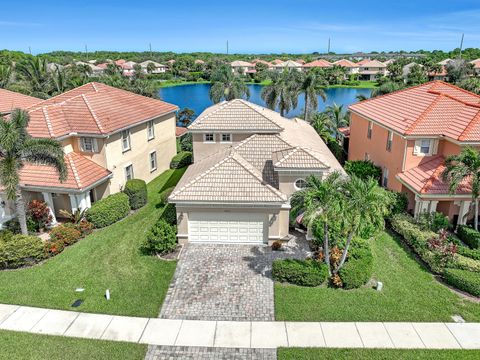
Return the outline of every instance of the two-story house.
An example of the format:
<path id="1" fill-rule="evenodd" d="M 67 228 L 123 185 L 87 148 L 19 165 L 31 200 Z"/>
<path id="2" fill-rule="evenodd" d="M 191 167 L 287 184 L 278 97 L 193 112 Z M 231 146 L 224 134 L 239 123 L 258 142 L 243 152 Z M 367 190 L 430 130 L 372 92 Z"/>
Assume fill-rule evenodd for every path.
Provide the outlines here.
<path id="1" fill-rule="evenodd" d="M 255 64 L 248 62 L 240 60 L 237 60 L 232 62 L 231 63 L 230 65 L 232 70 L 235 74 L 244 74 L 251 73 L 255 72 Z"/>
<path id="2" fill-rule="evenodd" d="M 40 164 L 26 164 L 20 171 L 20 185 L 26 200 L 39 199 L 43 200 L 48 204 L 54 215 L 58 216 L 60 208 L 71 211 L 90 207 L 91 203 L 108 195 L 121 191 L 126 181 L 135 177 L 149 182 L 169 167 L 170 160 L 176 154 L 176 124 L 175 113 L 177 106 L 98 83 L 92 82 L 43 101 L 38 99 L 32 106 L 23 106 L 31 117 L 27 131 L 33 137 L 58 139 L 62 144 L 69 176 L 65 182 L 59 182 L 57 173 L 53 168 Z M 11 218 L 14 214 L 10 212 L 3 218 Z"/>
<path id="3" fill-rule="evenodd" d="M 372 81 L 387 74 L 387 65 L 377 60 L 371 60 L 367 61 L 363 61 L 358 63 L 359 67 L 359 71 L 358 71 L 361 80 L 368 80 Z"/>
<path id="4" fill-rule="evenodd" d="M 468 145 L 476 147 L 480 146 L 480 96 L 474 94 L 442 81 L 435 81 L 366 100 L 350 106 L 351 116 L 348 160 L 359 160 L 368 159 L 383 169 L 382 184 L 389 189 L 405 193 L 409 200 L 409 210 L 416 216 L 424 212 L 442 212 L 455 222 L 463 223 L 471 202 L 471 189 L 468 183 L 461 184 L 456 194 L 450 193 L 448 184 L 443 181 L 441 175 L 444 168 L 445 157 L 459 153 L 464 146 Z"/>
<path id="5" fill-rule="evenodd" d="M 194 164 L 190 166 L 170 196 L 169 201 L 176 204 L 179 242 L 248 243 L 270 243 L 276 240 L 289 240 L 289 216 L 290 208 L 289 199 L 292 194 L 305 186 L 305 179 L 308 175 L 313 174 L 321 177 L 333 171 L 344 172 L 341 166 L 313 128 L 306 122 L 300 119 L 286 119 L 273 111 L 240 99 L 217 104 L 205 110 L 189 127 L 193 140 Z"/>

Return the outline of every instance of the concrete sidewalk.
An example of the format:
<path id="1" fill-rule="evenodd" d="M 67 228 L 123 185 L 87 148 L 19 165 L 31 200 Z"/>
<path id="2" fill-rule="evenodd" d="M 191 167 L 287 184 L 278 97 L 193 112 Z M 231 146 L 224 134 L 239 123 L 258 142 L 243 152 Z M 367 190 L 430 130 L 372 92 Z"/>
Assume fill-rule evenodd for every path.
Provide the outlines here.
<path id="1" fill-rule="evenodd" d="M 344 348 L 383 348 L 480 349 L 480 323 L 434 323 L 330 322 L 313 322 L 217 321 L 177 320 L 104 315 L 0 304 L 0 329 L 52 335 L 142 343 L 154 345 L 202 347 L 272 349 L 279 347 L 321 347 Z"/>

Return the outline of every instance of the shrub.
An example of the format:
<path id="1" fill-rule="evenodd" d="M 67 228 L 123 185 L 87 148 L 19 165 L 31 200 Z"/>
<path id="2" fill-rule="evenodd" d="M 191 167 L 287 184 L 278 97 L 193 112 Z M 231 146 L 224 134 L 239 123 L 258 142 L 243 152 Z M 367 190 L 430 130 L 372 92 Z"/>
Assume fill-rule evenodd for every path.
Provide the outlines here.
<path id="1" fill-rule="evenodd" d="M 453 261 L 450 262 L 448 266 L 452 268 L 460 269 L 475 272 L 480 272 L 480 261 L 467 257 L 457 254 L 456 254 Z"/>
<path id="2" fill-rule="evenodd" d="M 116 193 L 94 203 L 87 213 L 87 220 L 92 223 L 95 228 L 101 228 L 112 224 L 127 216 L 130 210 L 129 199 L 127 195 L 123 193 Z"/>
<path id="3" fill-rule="evenodd" d="M 471 248 L 474 249 L 479 249 L 480 247 L 480 232 L 479 232 L 472 228 L 466 225 L 459 225 L 457 230 L 457 234 L 460 239 Z"/>
<path id="4" fill-rule="evenodd" d="M 31 228 L 33 228 L 37 231 L 48 226 L 50 226 L 53 219 L 52 215 L 50 214 L 50 210 L 48 206 L 44 201 L 38 200 L 32 200 L 27 207 L 27 216 L 34 221 L 35 225 L 31 224 Z"/>
<path id="5" fill-rule="evenodd" d="M 18 234 L 14 235 L 9 232 L 4 232 L 0 238 L 0 268 L 15 268 L 27 265 L 32 265 L 45 258 L 44 245 L 41 239 L 35 236 Z"/>
<path id="6" fill-rule="evenodd" d="M 21 230 L 19 222 L 17 218 L 16 218 L 9 220 L 3 224 L 6 230 L 12 232 L 13 234 L 17 234 L 21 233 Z"/>
<path id="7" fill-rule="evenodd" d="M 396 215 L 397 214 L 404 213 L 407 211 L 408 203 L 408 199 L 405 193 L 392 191 L 389 191 L 390 194 L 392 198 L 392 204 L 390 210 L 390 216 Z"/>
<path id="8" fill-rule="evenodd" d="M 324 283 L 328 275 L 328 269 L 326 264 L 322 264 L 314 260 L 304 260 L 287 259 L 283 260 L 274 260 L 272 267 L 272 275 L 274 280 L 281 282 L 286 282 L 302 286 L 318 286 Z"/>
<path id="9" fill-rule="evenodd" d="M 421 214 L 417 222 L 422 229 L 429 230 L 436 232 L 440 231 L 442 229 L 448 230 L 450 227 L 450 223 L 448 217 L 441 213 L 437 212 L 433 212 L 431 213 L 427 213 Z"/>
<path id="10" fill-rule="evenodd" d="M 50 233 L 50 242 L 61 242 L 65 245 L 69 245 L 74 243 L 83 236 L 81 231 L 76 228 L 75 224 L 70 223 L 66 223 L 58 226 L 52 229 Z"/>
<path id="11" fill-rule="evenodd" d="M 450 269 L 446 268 L 443 274 L 444 279 L 447 283 L 459 289 L 469 293 L 475 296 L 480 296 L 480 275 L 477 273 L 465 270 L 455 269 Z"/>
<path id="12" fill-rule="evenodd" d="M 382 169 L 374 164 L 369 160 L 355 160 L 353 161 L 346 161 L 344 168 L 348 175 L 353 175 L 364 180 L 365 180 L 371 177 L 380 182 L 382 175 Z"/>
<path id="13" fill-rule="evenodd" d="M 170 196 L 174 189 L 174 187 L 171 187 L 161 192 L 160 197 L 160 201 L 159 205 L 161 206 L 165 206 L 168 202 L 168 197 Z"/>
<path id="14" fill-rule="evenodd" d="M 176 225 L 177 223 L 177 217 L 175 204 L 167 204 L 164 209 L 162 214 L 161 217 L 163 219 L 168 223 L 172 225 Z"/>
<path id="15" fill-rule="evenodd" d="M 188 134 L 183 135 L 180 140 L 180 147 L 181 151 L 192 152 L 193 152 L 193 143 L 192 134 L 190 133 L 186 133 Z"/>
<path id="16" fill-rule="evenodd" d="M 470 259 L 479 260 L 480 262 L 480 249 L 471 249 L 465 246 L 458 246 L 457 249 L 457 253 L 465 257 L 472 258 Z"/>
<path id="17" fill-rule="evenodd" d="M 93 232 L 93 224 L 88 221 L 85 219 L 83 220 L 81 220 L 77 225 L 76 223 L 76 228 L 81 232 L 82 236 L 85 236 Z"/>
<path id="18" fill-rule="evenodd" d="M 181 151 L 173 157 L 170 164 L 170 168 L 172 169 L 176 169 L 184 167 L 190 165 L 192 161 L 192 153 L 187 151 Z"/>
<path id="19" fill-rule="evenodd" d="M 138 209 L 144 206 L 147 202 L 147 187 L 146 182 L 140 179 L 131 179 L 126 182 L 124 190 L 124 193 L 128 195 L 129 199 L 130 206 L 132 210 Z"/>
<path id="20" fill-rule="evenodd" d="M 177 244 L 176 237 L 176 227 L 166 222 L 164 219 L 160 218 L 152 227 L 148 232 L 145 240 L 142 245 L 142 249 L 144 253 L 153 254 L 165 254 L 170 252 L 176 249 Z"/>
<path id="21" fill-rule="evenodd" d="M 373 272 L 373 257 L 370 246 L 367 241 L 361 241 L 360 239 L 356 239 L 352 244 L 352 246 L 348 254 L 348 257 L 346 262 L 339 272 L 339 276 L 345 289 L 352 289 L 357 288 L 367 283 L 371 277 Z"/>

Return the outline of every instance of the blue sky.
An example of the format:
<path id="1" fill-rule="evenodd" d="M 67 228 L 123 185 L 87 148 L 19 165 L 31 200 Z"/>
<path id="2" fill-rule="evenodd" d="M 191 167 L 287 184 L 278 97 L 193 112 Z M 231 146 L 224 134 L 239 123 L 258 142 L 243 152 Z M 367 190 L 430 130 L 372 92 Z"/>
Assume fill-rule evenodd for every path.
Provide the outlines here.
<path id="1" fill-rule="evenodd" d="M 188 1 L 135 1 L 131 0 L 101 1 L 36 1 L 4 1 L 0 15 L 0 48 L 27 51 L 30 45 L 33 53 L 61 50 L 83 51 L 85 44 L 92 50 L 127 50 L 138 51 L 147 50 L 150 42 L 154 51 L 190 52 L 195 51 L 225 52 L 225 43 L 229 40 L 230 52 L 249 53 L 293 52 L 297 53 L 326 52 L 328 39 L 331 38 L 331 50 L 337 52 L 409 50 L 428 49 L 451 50 L 459 45 L 461 33 L 465 33 L 465 47 L 480 47 L 480 0 L 462 0 L 413 1 L 409 0 L 359 1 L 285 0 L 227 1 L 208 0 Z"/>

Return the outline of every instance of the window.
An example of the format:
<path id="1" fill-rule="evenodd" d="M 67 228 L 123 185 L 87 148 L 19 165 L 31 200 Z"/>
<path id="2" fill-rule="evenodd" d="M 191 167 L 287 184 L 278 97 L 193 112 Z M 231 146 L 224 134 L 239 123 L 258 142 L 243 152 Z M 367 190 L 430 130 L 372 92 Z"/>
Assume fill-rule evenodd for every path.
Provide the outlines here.
<path id="1" fill-rule="evenodd" d="M 393 133 L 392 131 L 388 131 L 387 141 L 386 148 L 387 151 L 391 151 L 393 139 Z"/>
<path id="2" fill-rule="evenodd" d="M 97 140 L 94 138 L 90 138 L 84 137 L 80 139 L 81 152 L 97 152 Z"/>
<path id="3" fill-rule="evenodd" d="M 296 190 L 301 190 L 307 187 L 307 181 L 306 183 L 305 179 L 299 178 L 301 179 L 297 179 L 294 183 L 294 186 Z"/>
<path id="4" fill-rule="evenodd" d="M 154 151 L 149 154 L 150 168 L 151 173 L 157 169 L 157 162 L 156 151 Z"/>
<path id="5" fill-rule="evenodd" d="M 134 177 L 133 169 L 133 165 L 129 165 L 125 167 L 125 177 L 127 181 L 133 179 Z"/>
<path id="6" fill-rule="evenodd" d="M 154 130 L 154 124 L 153 120 L 148 122 L 147 123 L 147 136 L 148 140 L 154 139 L 155 135 Z"/>
<path id="7" fill-rule="evenodd" d="M 122 133 L 122 148 L 123 152 L 127 151 L 131 149 L 130 140 L 130 131 L 128 130 L 123 130 Z"/>
<path id="8" fill-rule="evenodd" d="M 414 155 L 421 156 L 426 156 L 435 155 L 437 152 L 438 144 L 438 140 L 434 139 L 420 139 L 415 141 L 414 151 Z"/>
<path id="9" fill-rule="evenodd" d="M 372 136 L 373 122 L 370 121 L 368 125 L 367 136 L 368 139 L 371 139 Z"/>
<path id="10" fill-rule="evenodd" d="M 213 143 L 215 142 L 215 138 L 213 133 L 208 133 L 204 134 L 204 142 L 207 143 Z"/>
<path id="11" fill-rule="evenodd" d="M 221 137 L 221 142 L 230 143 L 232 141 L 231 138 L 231 134 L 222 134 Z"/>
<path id="12" fill-rule="evenodd" d="M 429 154 L 430 152 L 430 140 L 429 140 L 423 139 L 425 140 L 421 140 L 420 151 L 423 154 Z"/>
<path id="13" fill-rule="evenodd" d="M 382 181 L 382 185 L 383 187 L 387 187 L 388 185 L 388 173 L 389 173 L 387 168 L 384 168 L 383 171 Z"/>

